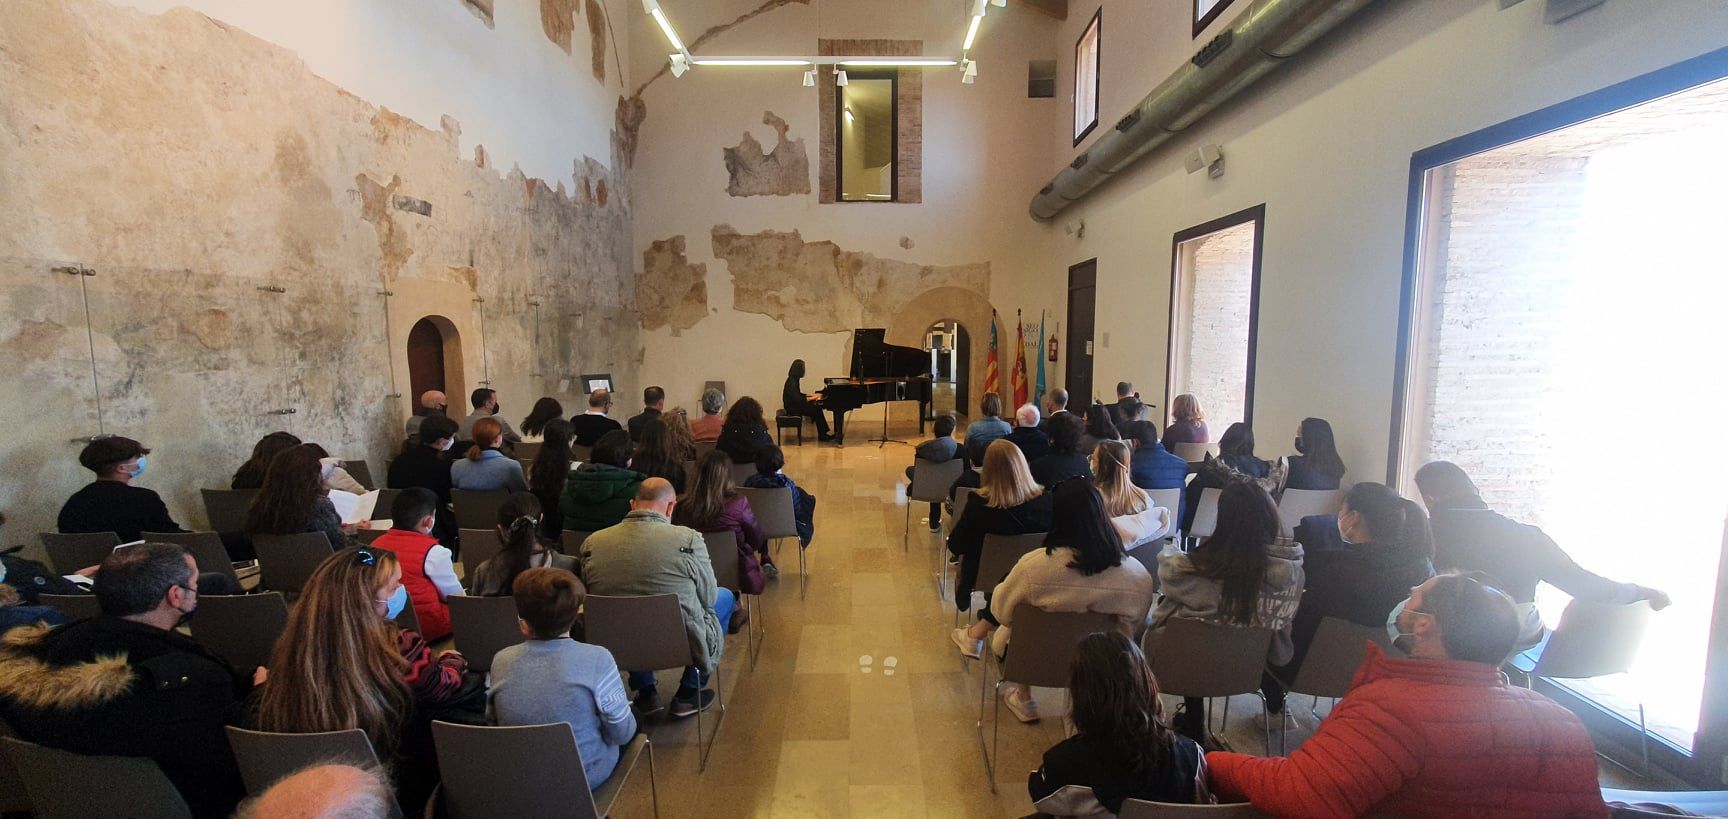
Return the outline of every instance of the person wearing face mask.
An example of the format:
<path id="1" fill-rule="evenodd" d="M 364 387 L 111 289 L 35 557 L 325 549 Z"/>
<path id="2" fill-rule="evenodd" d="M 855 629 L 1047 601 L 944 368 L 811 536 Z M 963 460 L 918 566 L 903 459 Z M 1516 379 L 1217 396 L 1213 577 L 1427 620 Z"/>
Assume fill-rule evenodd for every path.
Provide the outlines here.
<path id="1" fill-rule="evenodd" d="M 451 550 L 439 544 L 433 533 L 438 499 L 430 490 L 416 487 L 403 490 L 397 496 L 391 508 L 392 528 L 372 542 L 372 547 L 388 550 L 396 555 L 403 567 L 403 581 L 424 637 L 429 640 L 437 640 L 450 635 L 452 630 L 446 597 L 463 595 L 463 590 L 454 570 Z"/>
<path id="2" fill-rule="evenodd" d="M 1324 419 L 1309 417 L 1300 422 L 1293 444 L 1298 454 L 1283 459 L 1283 466 L 1287 474 L 1283 489 L 1314 490 L 1339 490 L 1346 468 L 1337 451 L 1332 426 Z"/>
<path id="3" fill-rule="evenodd" d="M 287 733 L 313 733 L 361 728 L 395 779 L 400 804 L 424 804 L 437 778 L 436 759 L 430 733 L 430 721 L 439 719 L 468 723 L 483 721 L 485 698 L 483 675 L 467 674 L 467 661 L 455 650 L 434 654 L 423 636 L 392 622 L 409 603 L 403 568 L 395 553 L 385 549 L 359 547 L 338 550 L 311 573 L 270 658 L 271 679 L 259 701 L 255 719 L 258 730 Z"/>
<path id="4" fill-rule="evenodd" d="M 186 800 L 194 816 L 228 816 L 245 791 L 224 730 L 239 719 L 244 697 L 267 677 L 262 668 L 239 673 L 223 659 L 175 629 L 197 611 L 200 577 L 192 557 L 178 544 L 146 543 L 117 550 L 100 565 L 94 588 L 102 615 L 55 629 L 42 625 L 15 628 L 0 647 L 0 717 L 24 740 L 75 753 L 147 757 L 156 762 Z"/>
<path id="5" fill-rule="evenodd" d="M 85 446 L 79 456 L 80 463 L 96 475 L 96 479 L 68 498 L 58 514 L 58 530 L 63 533 L 86 533 L 115 532 L 123 543 L 139 540 L 142 532 L 176 533 L 185 531 L 169 514 L 161 498 L 155 491 L 132 484 L 145 473 L 150 450 L 133 439 L 117 436 L 95 438 Z"/>
<path id="6" fill-rule="evenodd" d="M 1506 684 L 1497 668 L 1512 651 L 1521 624 L 1511 599 L 1477 575 L 1444 575 L 1420 582 L 1390 626 L 1410 659 L 1392 659 L 1372 643 L 1346 695 L 1310 738 L 1288 757 L 1257 758 L 1243 754 L 1216 751 L 1207 755 L 1211 786 L 1221 802 L 1246 801 L 1273 816 L 1608 816 L 1598 784 L 1598 769 L 1591 737 L 1573 713 L 1533 691 Z"/>
<path id="7" fill-rule="evenodd" d="M 390 463 L 387 473 L 387 487 L 398 489 L 417 487 L 432 491 L 438 499 L 437 518 L 433 533 L 445 545 L 454 545 L 458 530 L 449 508 L 452 484 L 451 463 L 447 456 L 455 439 L 457 425 L 454 420 L 440 416 L 426 418 L 419 431 L 419 443 L 406 449 Z"/>

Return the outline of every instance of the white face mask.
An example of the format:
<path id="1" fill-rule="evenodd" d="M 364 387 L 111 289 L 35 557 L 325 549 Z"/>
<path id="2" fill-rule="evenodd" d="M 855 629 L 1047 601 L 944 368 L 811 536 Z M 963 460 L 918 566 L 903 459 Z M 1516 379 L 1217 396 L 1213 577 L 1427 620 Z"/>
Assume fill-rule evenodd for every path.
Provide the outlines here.
<path id="1" fill-rule="evenodd" d="M 448 451 L 452 446 L 454 442 L 453 439 L 444 439 L 443 443 L 440 447 L 440 451 Z"/>

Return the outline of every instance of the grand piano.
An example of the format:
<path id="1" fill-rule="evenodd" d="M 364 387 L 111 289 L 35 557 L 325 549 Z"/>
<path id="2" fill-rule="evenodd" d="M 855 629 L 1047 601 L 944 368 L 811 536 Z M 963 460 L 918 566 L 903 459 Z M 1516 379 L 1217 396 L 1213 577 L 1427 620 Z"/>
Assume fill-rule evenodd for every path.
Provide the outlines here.
<path id="1" fill-rule="evenodd" d="M 892 401 L 918 401 L 920 431 L 922 435 L 932 401 L 932 379 L 930 373 L 930 353 L 925 350 L 884 343 L 885 329 L 855 329 L 849 378 L 825 378 L 825 386 L 821 391 L 823 408 L 833 412 L 835 438 L 843 443 L 845 414 L 864 405 Z"/>

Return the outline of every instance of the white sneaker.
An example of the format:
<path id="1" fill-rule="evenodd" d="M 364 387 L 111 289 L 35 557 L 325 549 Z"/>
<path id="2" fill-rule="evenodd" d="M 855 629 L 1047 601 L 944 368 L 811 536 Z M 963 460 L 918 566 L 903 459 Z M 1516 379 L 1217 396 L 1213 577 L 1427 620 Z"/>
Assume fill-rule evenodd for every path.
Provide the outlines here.
<path id="1" fill-rule="evenodd" d="M 1040 718 L 1038 706 L 1036 702 L 1025 689 L 1019 686 L 1015 686 L 1003 695 L 1004 703 L 1021 723 L 1031 724 L 1039 722 Z"/>
<path id="2" fill-rule="evenodd" d="M 1298 724 L 1293 713 L 1288 710 L 1282 712 L 1269 714 L 1263 711 L 1254 715 L 1255 727 L 1263 731 L 1281 727 L 1286 730 L 1296 728 Z"/>
<path id="3" fill-rule="evenodd" d="M 974 659 L 981 659 L 983 641 L 970 638 L 965 627 L 957 627 L 950 632 L 951 639 L 956 645 L 964 656 Z"/>

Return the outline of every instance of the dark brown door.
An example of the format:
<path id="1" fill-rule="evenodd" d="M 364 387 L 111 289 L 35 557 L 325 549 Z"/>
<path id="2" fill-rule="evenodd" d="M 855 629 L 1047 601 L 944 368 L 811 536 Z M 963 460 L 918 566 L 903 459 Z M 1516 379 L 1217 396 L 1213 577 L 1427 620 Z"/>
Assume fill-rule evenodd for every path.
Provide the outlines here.
<path id="1" fill-rule="evenodd" d="M 446 391 L 444 351 L 445 341 L 442 333 L 430 318 L 422 318 L 413 325 L 408 336 L 408 357 L 413 405 L 418 406 L 418 396 L 428 390 Z"/>
<path id="2" fill-rule="evenodd" d="M 1067 357 L 1065 386 L 1070 396 L 1070 406 L 1087 407 L 1095 396 L 1093 384 L 1093 344 L 1096 298 L 1096 259 L 1070 267 L 1069 274 L 1067 328 L 1063 352 Z"/>

